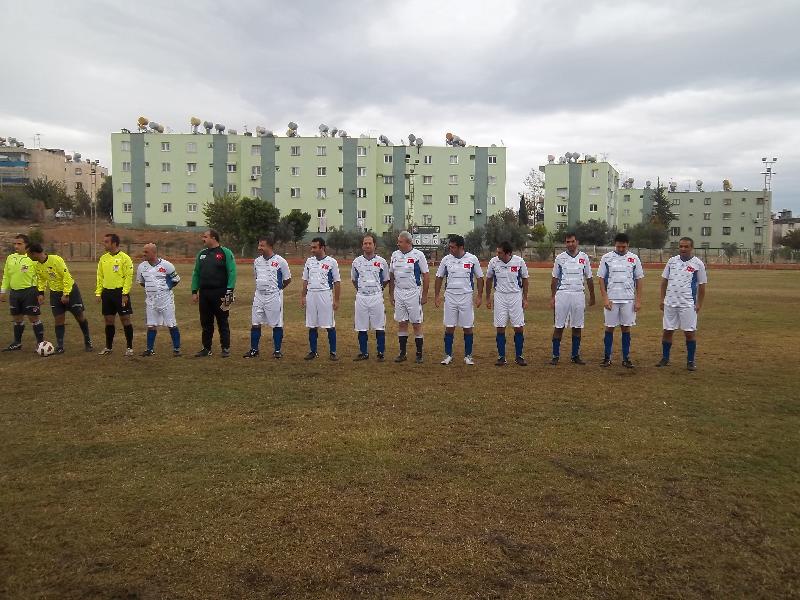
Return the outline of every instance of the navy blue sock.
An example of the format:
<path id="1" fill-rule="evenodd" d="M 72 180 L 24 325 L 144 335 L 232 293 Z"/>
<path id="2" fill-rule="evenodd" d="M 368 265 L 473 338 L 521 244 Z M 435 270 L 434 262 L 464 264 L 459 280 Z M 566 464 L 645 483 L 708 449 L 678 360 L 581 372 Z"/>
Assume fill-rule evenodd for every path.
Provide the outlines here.
<path id="1" fill-rule="evenodd" d="M 505 333 L 496 333 L 496 341 L 498 353 L 498 357 L 505 357 L 506 353 L 506 338 Z"/>
<path id="2" fill-rule="evenodd" d="M 687 362 L 694 362 L 695 360 L 696 347 L 697 343 L 696 340 L 690 340 L 692 341 L 686 340 L 687 356 Z"/>
<path id="3" fill-rule="evenodd" d="M 56 347 L 63 347 L 65 334 L 65 325 L 55 325 Z"/>
<path id="4" fill-rule="evenodd" d="M 454 334 L 450 333 L 444 333 L 444 344 L 445 354 L 452 357 L 453 349 Z"/>
<path id="5" fill-rule="evenodd" d="M 153 350 L 157 332 L 156 328 L 147 328 L 146 342 L 147 350 Z"/>
<path id="6" fill-rule="evenodd" d="M 281 350 L 284 331 L 283 327 L 273 327 L 273 342 L 275 352 L 280 352 Z"/>
<path id="7" fill-rule="evenodd" d="M 365 355 L 368 354 L 368 335 L 367 331 L 358 331 L 358 337 L 359 349 L 360 353 Z"/>
<path id="8" fill-rule="evenodd" d="M 560 347 L 561 339 L 559 338 L 552 338 L 552 356 L 555 357 L 559 357 L 560 355 Z"/>
<path id="9" fill-rule="evenodd" d="M 423 352 L 424 337 L 420 336 L 415 338 L 416 355 L 422 356 Z"/>
<path id="10" fill-rule="evenodd" d="M 317 353 L 318 341 L 318 330 L 315 328 L 310 328 L 308 335 L 310 352 Z"/>
<path id="11" fill-rule="evenodd" d="M 514 340 L 515 350 L 516 357 L 523 357 L 524 339 L 524 334 L 521 332 L 515 332 L 514 336 Z"/>
<path id="12" fill-rule="evenodd" d="M 23 323 L 19 323 L 15 322 L 14 325 L 14 344 L 21 344 L 25 325 L 23 321 Z"/>
<path id="13" fill-rule="evenodd" d="M 176 325 L 175 327 L 169 327 L 169 331 L 173 346 L 173 350 L 179 350 L 181 346 L 181 341 L 179 329 Z"/>
<path id="14" fill-rule="evenodd" d="M 672 343 L 670 342 L 662 341 L 662 358 L 667 361 L 669 360 Z"/>
<path id="15" fill-rule="evenodd" d="M 628 360 L 630 352 L 631 336 L 630 332 L 622 332 L 621 339 L 622 352 L 623 360 Z"/>
<path id="16" fill-rule="evenodd" d="M 580 355 L 580 351 L 581 337 L 572 335 L 572 357 L 576 357 Z"/>
<path id="17" fill-rule="evenodd" d="M 611 357 L 613 346 L 613 338 L 614 336 L 613 331 L 609 332 L 607 331 L 604 335 L 604 355 L 607 360 Z"/>
<path id="18" fill-rule="evenodd" d="M 378 354 L 385 354 L 385 330 L 377 330 L 375 336 L 376 334 L 376 348 Z"/>
<path id="19" fill-rule="evenodd" d="M 250 350 L 258 350 L 259 348 L 262 331 L 260 326 L 252 326 L 250 334 Z"/>
<path id="20" fill-rule="evenodd" d="M 465 356 L 472 356 L 474 334 L 469 334 L 464 334 L 464 338 Z"/>
<path id="21" fill-rule="evenodd" d="M 337 338 L 336 337 L 336 331 L 335 327 L 327 329 L 328 337 L 330 352 L 332 353 L 336 353 Z"/>

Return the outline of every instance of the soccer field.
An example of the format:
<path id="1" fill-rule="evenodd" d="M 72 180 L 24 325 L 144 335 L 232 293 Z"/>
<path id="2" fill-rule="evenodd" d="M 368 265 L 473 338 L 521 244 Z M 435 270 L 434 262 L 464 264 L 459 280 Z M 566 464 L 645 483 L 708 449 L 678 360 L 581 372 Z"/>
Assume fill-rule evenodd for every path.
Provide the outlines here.
<path id="1" fill-rule="evenodd" d="M 671 367 L 659 370 L 661 321 L 657 298 L 661 270 L 646 270 L 644 305 L 631 343 L 635 371 L 620 367 L 618 331 L 612 368 L 601 369 L 603 327 L 600 306 L 589 308 L 581 353 L 589 364 L 548 366 L 552 321 L 547 270 L 532 271 L 525 354 L 531 366 L 498 368 L 490 310 L 478 310 L 474 367 L 464 366 L 462 334 L 456 335 L 454 364 L 442 367 L 442 311 L 433 307 L 433 282 L 425 316 L 425 365 L 391 363 L 397 351 L 396 325 L 389 319 L 386 363 L 351 361 L 358 351 L 352 325 L 353 289 L 346 281 L 337 318 L 340 362 L 327 361 L 327 338 L 320 334 L 320 359 L 306 363 L 307 337 L 299 302 L 300 266 L 292 266 L 294 281 L 286 292 L 285 359 L 272 360 L 270 331 L 265 328 L 260 359 L 246 361 L 253 284 L 250 266 L 240 265 L 236 304 L 232 310 L 232 358 L 220 359 L 217 335 L 213 358 L 191 358 L 201 344 L 197 308 L 189 301 L 191 265 L 180 264 L 183 282 L 175 289 L 185 357 L 172 358 L 167 330 L 159 332 L 155 357 L 138 357 L 144 346 L 144 302 L 141 287 L 133 291 L 136 358 L 125 358 L 121 327 L 112 356 L 83 353 L 79 329 L 68 315 L 65 356 L 36 357 L 31 328 L 26 326 L 23 351 L 0 355 L 0 598 L 378 598 L 665 597 L 774 598 L 800 595 L 800 421 L 797 299 L 800 295 L 800 272 L 711 270 L 698 338 L 697 373 L 686 372 L 683 338 L 676 335 Z M 104 344 L 99 306 L 92 303 L 95 265 L 71 265 L 88 307 L 96 349 Z M 2 344 L 12 337 L 7 305 L 0 305 Z M 46 339 L 53 339 L 52 315 L 46 310 Z M 570 342 L 566 332 L 561 355 L 568 357 Z"/>

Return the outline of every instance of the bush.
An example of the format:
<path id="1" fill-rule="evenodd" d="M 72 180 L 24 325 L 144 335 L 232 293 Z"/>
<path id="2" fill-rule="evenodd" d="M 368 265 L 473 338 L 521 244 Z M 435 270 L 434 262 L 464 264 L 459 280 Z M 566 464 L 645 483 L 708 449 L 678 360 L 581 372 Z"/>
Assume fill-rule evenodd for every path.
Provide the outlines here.
<path id="1" fill-rule="evenodd" d="M 11 219 L 29 219 L 33 218 L 34 206 L 34 200 L 27 196 L 23 191 L 15 188 L 10 190 L 5 190 L 0 196 L 0 218 Z"/>
<path id="2" fill-rule="evenodd" d="M 554 237 L 553 235 L 548 233 L 545 238 L 535 244 L 534 249 L 537 258 L 541 261 L 552 260 L 555 248 Z"/>

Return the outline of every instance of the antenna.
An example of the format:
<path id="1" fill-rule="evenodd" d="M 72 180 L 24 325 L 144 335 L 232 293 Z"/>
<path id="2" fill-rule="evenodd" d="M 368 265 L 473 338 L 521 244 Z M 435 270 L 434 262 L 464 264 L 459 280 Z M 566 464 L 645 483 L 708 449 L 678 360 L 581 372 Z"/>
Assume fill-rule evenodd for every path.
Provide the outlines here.
<path id="1" fill-rule="evenodd" d="M 773 169 L 773 165 L 778 161 L 778 157 L 772 157 L 771 160 L 767 157 L 762 157 L 762 162 L 764 166 L 764 171 L 761 172 L 761 175 L 764 175 L 764 191 L 771 191 L 771 182 L 772 176 L 777 173 Z"/>

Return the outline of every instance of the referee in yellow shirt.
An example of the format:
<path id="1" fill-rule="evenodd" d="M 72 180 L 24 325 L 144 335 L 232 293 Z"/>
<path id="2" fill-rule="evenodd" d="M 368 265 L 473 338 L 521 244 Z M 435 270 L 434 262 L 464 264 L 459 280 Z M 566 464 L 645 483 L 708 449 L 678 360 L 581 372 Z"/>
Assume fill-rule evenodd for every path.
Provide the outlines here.
<path id="1" fill-rule="evenodd" d="M 2 351 L 14 351 L 22 349 L 22 337 L 24 330 L 24 315 L 28 316 L 38 343 L 43 342 L 44 326 L 40 319 L 40 311 L 36 281 L 36 270 L 34 261 L 27 256 L 26 252 L 30 244 L 27 235 L 19 234 L 14 239 L 14 247 L 15 251 L 6 258 L 0 290 L 0 302 L 10 301 L 10 312 L 14 321 L 14 341 Z"/>
<path id="2" fill-rule="evenodd" d="M 116 330 L 115 325 L 115 318 L 118 313 L 124 330 L 127 346 L 125 356 L 133 356 L 133 327 L 131 323 L 132 307 L 129 294 L 134 276 L 133 264 L 131 258 L 125 253 L 119 250 L 120 239 L 117 234 L 111 233 L 104 236 L 103 242 L 106 252 L 99 258 L 97 273 L 96 300 L 101 303 L 105 324 L 106 345 L 98 355 L 107 355 L 112 353 L 114 339 Z"/>

